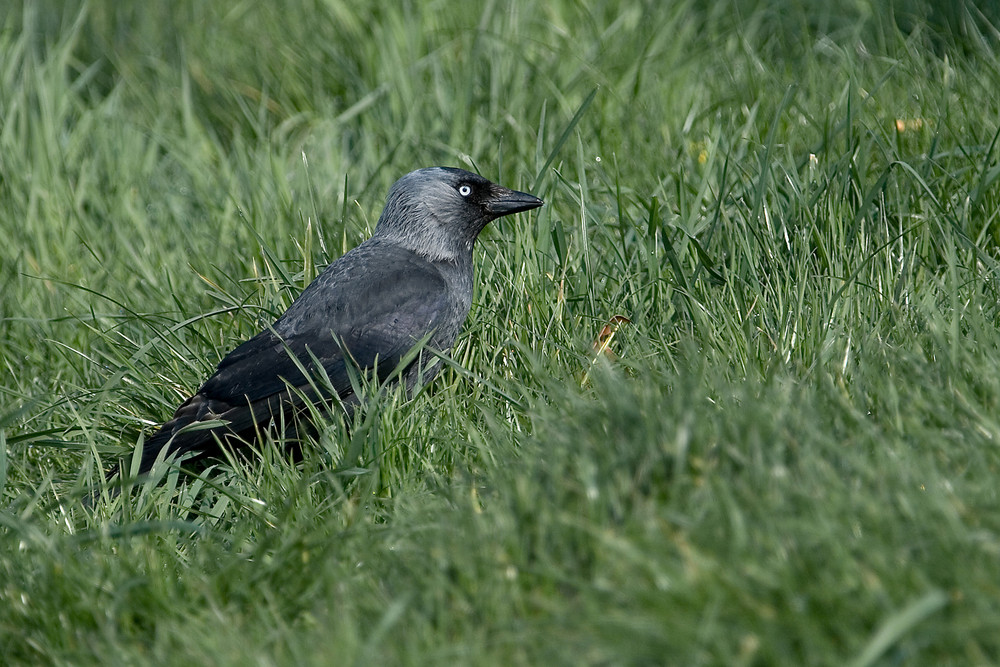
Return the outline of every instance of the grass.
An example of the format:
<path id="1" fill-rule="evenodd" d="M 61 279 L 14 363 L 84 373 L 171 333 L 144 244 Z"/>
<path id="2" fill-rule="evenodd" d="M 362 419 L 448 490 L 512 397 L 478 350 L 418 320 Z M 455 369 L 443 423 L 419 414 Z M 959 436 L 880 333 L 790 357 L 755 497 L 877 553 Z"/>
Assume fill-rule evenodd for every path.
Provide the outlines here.
<path id="1" fill-rule="evenodd" d="M 728 0 L 715 6 L 596 3 L 315 3 L 27 2 L 0 10 L 0 354 L 0 638 L 6 664 L 663 664 L 788 665 L 995 664 L 1000 657 L 1000 519 L 996 479 L 1000 470 L 1000 313 L 997 17 L 969 3 L 950 13 L 905 0 L 829 8 L 823 3 Z M 475 306 L 445 371 L 411 402 L 391 392 L 370 403 L 351 428 L 330 420 L 297 463 L 270 439 L 257 458 L 216 462 L 196 479 L 161 465 L 154 480 L 88 509 L 81 503 L 112 461 L 125 457 L 201 382 L 225 353 L 279 314 L 324 265 L 370 234 L 388 186 L 401 174 L 432 163 L 463 166 L 547 200 L 539 211 L 498 222 L 478 242 Z"/>

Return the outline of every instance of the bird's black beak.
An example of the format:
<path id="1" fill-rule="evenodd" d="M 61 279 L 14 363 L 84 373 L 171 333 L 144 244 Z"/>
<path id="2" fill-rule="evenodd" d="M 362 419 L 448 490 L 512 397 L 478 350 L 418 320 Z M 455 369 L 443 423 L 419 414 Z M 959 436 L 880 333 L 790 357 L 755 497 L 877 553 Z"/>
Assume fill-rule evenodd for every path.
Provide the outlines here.
<path id="1" fill-rule="evenodd" d="M 492 195 L 486 204 L 486 210 L 495 217 L 499 217 L 530 210 L 541 206 L 545 203 L 539 198 L 527 193 L 512 190 L 498 186 L 493 190 Z"/>

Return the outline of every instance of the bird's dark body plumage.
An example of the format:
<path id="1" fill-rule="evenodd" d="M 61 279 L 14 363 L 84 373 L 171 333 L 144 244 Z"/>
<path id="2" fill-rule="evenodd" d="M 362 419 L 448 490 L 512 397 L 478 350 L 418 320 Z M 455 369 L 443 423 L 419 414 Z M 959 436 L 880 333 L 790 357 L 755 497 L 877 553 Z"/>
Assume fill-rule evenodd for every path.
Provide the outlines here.
<path id="1" fill-rule="evenodd" d="M 299 406 L 303 395 L 311 399 L 339 401 L 349 413 L 358 399 L 353 395 L 350 364 L 365 373 L 377 367 L 378 380 L 386 380 L 418 342 L 444 352 L 452 346 L 470 310 L 473 284 L 472 245 L 482 229 L 495 218 L 543 205 L 537 197 L 503 188 L 477 175 L 459 169 L 429 168 L 409 173 L 393 185 L 373 236 L 329 265 L 272 326 L 235 348 L 220 362 L 215 372 L 144 445 L 138 473 L 147 473 L 160 455 L 210 452 L 219 440 L 235 435 L 252 440 L 259 427 Z M 411 390 L 420 375 L 428 381 L 436 369 L 425 370 L 419 357 L 402 370 L 402 382 Z M 181 431 L 186 426 L 211 420 L 222 420 L 226 426 Z M 337 397 L 326 395 L 323 387 L 332 387 Z"/>

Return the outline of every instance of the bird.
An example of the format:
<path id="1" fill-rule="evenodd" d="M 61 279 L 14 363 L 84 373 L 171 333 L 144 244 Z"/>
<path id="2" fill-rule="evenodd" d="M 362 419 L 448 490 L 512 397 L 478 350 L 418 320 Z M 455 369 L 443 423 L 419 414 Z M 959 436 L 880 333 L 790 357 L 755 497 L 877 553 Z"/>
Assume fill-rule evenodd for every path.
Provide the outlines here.
<path id="1" fill-rule="evenodd" d="M 218 451 L 219 443 L 252 443 L 269 423 L 290 418 L 310 400 L 340 406 L 349 418 L 360 400 L 355 391 L 359 371 L 383 382 L 399 382 L 410 394 L 418 382 L 427 383 L 441 366 L 428 367 L 423 353 L 411 354 L 416 347 L 446 353 L 453 345 L 470 311 L 474 282 L 473 247 L 481 231 L 494 219 L 540 207 L 545 203 L 537 196 L 500 186 L 475 173 L 452 167 L 432 167 L 415 170 L 399 178 L 390 189 L 372 236 L 328 265 L 301 293 L 276 321 L 232 350 L 218 364 L 215 371 L 142 446 L 137 478 L 147 475 L 156 461 L 186 454 L 205 456 Z M 120 471 L 117 464 L 106 474 L 109 481 Z"/>

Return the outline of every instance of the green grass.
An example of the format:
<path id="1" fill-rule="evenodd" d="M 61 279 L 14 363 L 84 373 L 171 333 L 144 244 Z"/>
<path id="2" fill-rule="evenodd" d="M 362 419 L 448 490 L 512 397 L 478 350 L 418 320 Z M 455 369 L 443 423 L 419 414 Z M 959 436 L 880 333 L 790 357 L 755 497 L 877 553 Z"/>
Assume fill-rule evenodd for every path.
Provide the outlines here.
<path id="1" fill-rule="evenodd" d="M 987 665 L 1000 661 L 1000 289 L 1000 24 L 989 5 L 942 12 L 912 0 L 849 3 L 724 1 L 707 10 L 698 3 L 579 3 L 107 2 L 14 2 L 0 11 L 0 636 L 4 664 L 380 664 Z M 334 419 L 296 463 L 270 439 L 258 458 L 216 462 L 196 480 L 160 466 L 155 480 L 88 509 L 82 503 L 112 461 L 125 457 L 202 381 L 226 352 L 271 321 L 326 264 L 370 234 L 389 184 L 408 170 L 435 164 L 462 166 L 546 199 L 545 208 L 494 224 L 479 240 L 474 308 L 445 371 L 411 402 L 391 392 L 370 404 L 350 430 Z M 592 345 L 614 316 L 628 317 L 600 355 Z"/>

